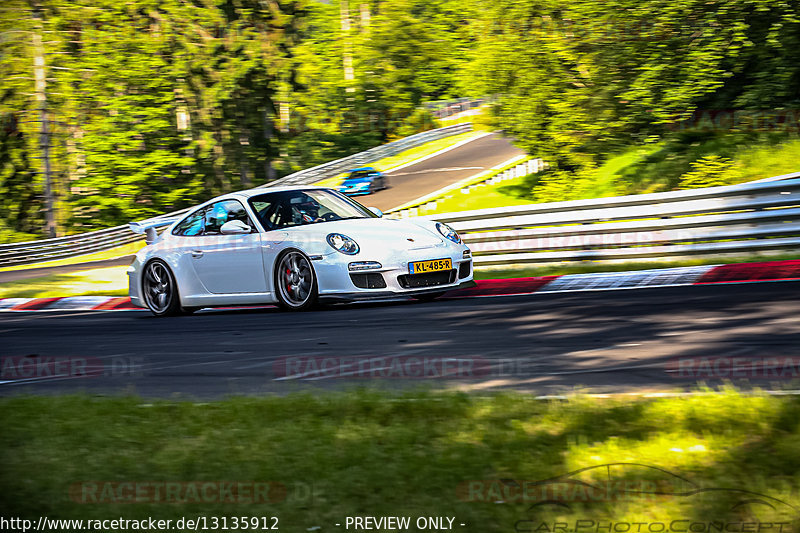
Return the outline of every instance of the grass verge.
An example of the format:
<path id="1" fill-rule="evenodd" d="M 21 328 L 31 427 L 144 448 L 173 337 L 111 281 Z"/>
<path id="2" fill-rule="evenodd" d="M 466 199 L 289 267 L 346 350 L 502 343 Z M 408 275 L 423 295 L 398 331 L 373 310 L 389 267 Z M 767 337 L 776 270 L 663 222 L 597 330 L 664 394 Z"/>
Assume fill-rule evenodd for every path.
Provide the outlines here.
<path id="1" fill-rule="evenodd" d="M 118 266 L 67 273 L 50 275 L 36 278 L 7 282 L 0 285 L 0 298 L 20 297 L 25 298 L 34 298 L 101 295 L 106 296 L 128 296 L 127 266 Z"/>
<path id="2" fill-rule="evenodd" d="M 740 134 L 716 135 L 697 133 L 681 135 L 658 143 L 631 147 L 608 159 L 600 167 L 585 175 L 575 176 L 569 194 L 560 200 L 573 200 L 667 191 L 678 187 L 680 177 L 690 171 L 692 163 L 712 155 L 723 157 L 730 162 L 731 184 L 740 183 L 800 171 L 800 140 L 795 136 L 759 136 Z M 420 214 L 430 214 L 538 203 L 535 189 L 547 171 L 492 185 L 483 185 L 466 194 L 456 192 L 439 201 L 435 209 L 421 210 Z"/>
<path id="3" fill-rule="evenodd" d="M 743 395 L 731 390 L 688 397 L 647 399 L 574 397 L 566 401 L 540 401 L 520 393 L 478 397 L 455 393 L 387 393 L 359 390 L 342 393 L 256 398 L 233 398 L 218 402 L 146 401 L 136 397 L 99 398 L 81 395 L 56 397 L 18 397 L 0 400 L 4 428 L 0 435 L 0 504 L 5 516 L 95 519 L 151 517 L 176 520 L 183 516 L 277 516 L 282 532 L 341 531 L 346 516 L 455 516 L 454 530 L 487 532 L 534 531 L 542 523 L 567 522 L 573 532 L 576 520 L 633 523 L 718 522 L 796 522 L 800 486 L 800 399 L 796 396 Z M 233 503 L 217 490 L 173 493 L 184 503 L 152 502 L 130 503 L 136 488 L 155 482 L 219 481 L 273 482 L 284 488 L 271 503 Z M 571 477 L 580 481 L 552 491 L 565 505 L 542 504 L 551 494 L 525 482 L 545 480 L 584 468 L 590 469 Z M 715 489 L 678 497 L 684 488 Z M 769 501 L 771 507 L 755 503 L 757 499 Z M 588 491 L 587 482 L 602 489 Z"/>
<path id="4" fill-rule="evenodd" d="M 534 175 L 508 180 L 499 184 L 492 185 L 484 183 L 479 185 L 466 194 L 457 190 L 447 194 L 444 198 L 437 200 L 436 207 L 432 209 L 427 209 L 420 205 L 419 215 L 427 215 L 441 213 L 448 213 L 498 207 L 530 204 L 532 201 L 530 197 L 525 196 L 523 191 L 529 191 Z"/>
<path id="5" fill-rule="evenodd" d="M 113 259 L 135 254 L 145 246 L 145 240 L 135 242 L 100 252 L 72 257 L 54 261 L 42 262 L 33 264 L 21 265 L 0 268 L 0 272 L 23 270 L 34 268 L 39 268 L 65 266 L 109 259 Z"/>

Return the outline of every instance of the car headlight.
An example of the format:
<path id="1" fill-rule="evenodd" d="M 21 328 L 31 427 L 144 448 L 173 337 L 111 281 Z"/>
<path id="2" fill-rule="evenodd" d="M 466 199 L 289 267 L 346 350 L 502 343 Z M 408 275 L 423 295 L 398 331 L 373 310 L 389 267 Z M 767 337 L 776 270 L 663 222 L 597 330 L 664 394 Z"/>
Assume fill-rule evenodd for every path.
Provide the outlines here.
<path id="1" fill-rule="evenodd" d="M 331 233 L 326 238 L 327 242 L 336 250 L 347 255 L 354 255 L 358 253 L 360 249 L 358 244 L 351 238 L 345 235 L 337 233 Z"/>
<path id="2" fill-rule="evenodd" d="M 440 234 L 449 240 L 459 245 L 462 241 L 458 233 L 452 228 L 446 224 L 440 222 L 436 222 L 436 227 Z"/>

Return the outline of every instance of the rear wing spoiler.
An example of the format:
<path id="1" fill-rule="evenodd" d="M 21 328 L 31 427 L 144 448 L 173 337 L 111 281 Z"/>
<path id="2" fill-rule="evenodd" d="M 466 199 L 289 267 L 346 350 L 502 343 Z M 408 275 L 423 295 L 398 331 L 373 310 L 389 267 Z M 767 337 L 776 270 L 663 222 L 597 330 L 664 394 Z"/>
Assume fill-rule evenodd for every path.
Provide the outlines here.
<path id="1" fill-rule="evenodd" d="M 154 218 L 136 222 L 130 222 L 129 225 L 130 230 L 136 233 L 145 235 L 145 240 L 147 244 L 152 244 L 158 237 L 157 228 L 171 225 L 179 219 L 179 217 L 165 217 L 161 218 Z"/>

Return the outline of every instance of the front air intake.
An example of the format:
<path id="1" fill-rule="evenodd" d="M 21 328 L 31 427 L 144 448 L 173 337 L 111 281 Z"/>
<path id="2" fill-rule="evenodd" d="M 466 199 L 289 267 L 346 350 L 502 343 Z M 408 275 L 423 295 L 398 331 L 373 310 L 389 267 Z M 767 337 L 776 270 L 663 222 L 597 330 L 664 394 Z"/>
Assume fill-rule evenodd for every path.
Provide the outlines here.
<path id="1" fill-rule="evenodd" d="M 366 289 L 375 289 L 386 288 L 386 283 L 381 273 L 351 273 L 350 277 L 353 283 L 357 288 Z"/>
<path id="2" fill-rule="evenodd" d="M 432 287 L 451 284 L 455 282 L 456 276 L 456 269 L 442 271 L 420 274 L 411 274 L 398 276 L 398 282 L 402 288 L 419 288 Z"/>
<path id="3" fill-rule="evenodd" d="M 465 261 L 460 264 L 459 269 L 459 279 L 463 279 L 468 277 L 471 273 L 471 261 Z"/>

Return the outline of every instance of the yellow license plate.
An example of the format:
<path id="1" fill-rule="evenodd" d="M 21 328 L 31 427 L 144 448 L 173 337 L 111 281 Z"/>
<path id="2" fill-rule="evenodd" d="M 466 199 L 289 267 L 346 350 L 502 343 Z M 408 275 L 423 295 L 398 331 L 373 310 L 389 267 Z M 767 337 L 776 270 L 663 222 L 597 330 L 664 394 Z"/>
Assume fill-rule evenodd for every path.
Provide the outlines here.
<path id="1" fill-rule="evenodd" d="M 452 263 L 450 258 L 445 259 L 429 260 L 409 263 L 409 270 L 410 274 L 418 274 L 452 269 Z"/>

